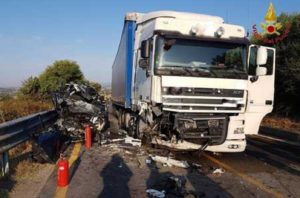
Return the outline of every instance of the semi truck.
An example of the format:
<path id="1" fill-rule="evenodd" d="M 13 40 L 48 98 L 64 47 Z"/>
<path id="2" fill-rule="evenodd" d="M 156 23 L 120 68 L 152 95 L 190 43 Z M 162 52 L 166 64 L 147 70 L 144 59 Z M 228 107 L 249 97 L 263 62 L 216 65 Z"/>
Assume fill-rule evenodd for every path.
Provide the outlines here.
<path id="1" fill-rule="evenodd" d="M 265 115 L 272 111 L 274 96 L 275 50 L 276 49 L 264 46 L 252 45 L 243 26 L 225 23 L 221 17 L 200 14 L 170 11 L 157 11 L 148 13 L 126 13 L 123 29 L 117 53 L 112 68 L 112 106 L 118 118 L 119 127 L 127 130 L 128 134 L 138 138 L 149 137 L 157 143 L 161 143 L 183 149 L 198 149 L 215 152 L 243 152 L 246 147 L 246 135 L 258 133 L 260 124 Z"/>

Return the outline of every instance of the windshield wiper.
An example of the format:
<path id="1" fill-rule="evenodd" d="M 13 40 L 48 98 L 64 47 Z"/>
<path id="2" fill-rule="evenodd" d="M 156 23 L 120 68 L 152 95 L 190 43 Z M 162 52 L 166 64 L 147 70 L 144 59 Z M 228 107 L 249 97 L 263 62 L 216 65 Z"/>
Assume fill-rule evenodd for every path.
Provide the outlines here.
<path id="1" fill-rule="evenodd" d="M 211 69 L 210 69 L 206 67 L 202 67 L 204 66 L 200 67 L 195 67 L 195 70 L 198 71 L 203 71 L 204 73 L 204 70 L 207 74 L 209 71 L 209 73 L 214 75 L 214 76 L 218 77 L 217 73 Z"/>

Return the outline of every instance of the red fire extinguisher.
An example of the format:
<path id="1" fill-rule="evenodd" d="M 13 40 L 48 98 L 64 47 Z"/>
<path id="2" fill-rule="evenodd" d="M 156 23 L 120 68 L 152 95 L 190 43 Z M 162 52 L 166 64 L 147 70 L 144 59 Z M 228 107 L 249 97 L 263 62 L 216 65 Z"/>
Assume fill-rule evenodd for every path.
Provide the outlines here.
<path id="1" fill-rule="evenodd" d="M 92 138 L 91 127 L 88 125 L 86 125 L 85 128 L 85 143 L 86 149 L 90 149 L 91 147 L 92 142 Z"/>
<path id="2" fill-rule="evenodd" d="M 68 185 L 69 179 L 69 165 L 68 161 L 64 158 L 62 154 L 61 153 L 60 158 L 57 163 L 57 185 L 60 187 L 64 187 Z"/>

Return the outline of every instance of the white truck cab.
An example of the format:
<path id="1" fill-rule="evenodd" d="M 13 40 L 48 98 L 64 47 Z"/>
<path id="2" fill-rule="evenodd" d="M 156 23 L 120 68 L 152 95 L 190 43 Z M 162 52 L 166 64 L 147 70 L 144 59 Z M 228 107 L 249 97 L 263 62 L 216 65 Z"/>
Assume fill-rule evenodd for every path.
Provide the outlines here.
<path id="1" fill-rule="evenodd" d="M 146 134 L 174 145 L 185 144 L 179 148 L 186 149 L 193 148 L 216 152 L 240 152 L 245 150 L 246 144 L 246 134 L 257 134 L 261 121 L 265 115 L 271 112 L 273 107 L 275 63 L 275 49 L 261 46 L 251 45 L 243 27 L 225 23 L 220 17 L 188 13 L 168 11 L 159 11 L 145 14 L 139 13 L 130 13 L 126 14 L 123 32 L 117 55 L 113 65 L 112 86 L 112 103 L 118 113 L 120 126 L 127 129 L 130 134 L 141 138 Z"/>

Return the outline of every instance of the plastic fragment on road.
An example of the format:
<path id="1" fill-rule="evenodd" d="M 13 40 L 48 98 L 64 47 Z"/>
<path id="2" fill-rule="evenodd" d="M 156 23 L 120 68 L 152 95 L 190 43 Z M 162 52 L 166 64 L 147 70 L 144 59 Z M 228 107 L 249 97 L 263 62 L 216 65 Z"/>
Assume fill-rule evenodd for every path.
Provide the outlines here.
<path id="1" fill-rule="evenodd" d="M 173 159 L 167 157 L 159 156 L 151 156 L 151 159 L 154 161 L 159 162 L 168 166 L 169 167 L 175 166 L 176 167 L 185 168 L 189 168 L 189 164 L 185 161 L 181 161 Z"/>
<path id="2" fill-rule="evenodd" d="M 151 143 L 153 144 L 162 145 L 167 147 L 172 148 L 179 150 L 199 150 L 201 147 L 201 145 L 196 144 L 189 142 L 182 140 L 184 141 L 180 141 L 177 143 L 172 143 L 169 141 L 165 141 L 158 138 L 153 138 Z"/>
<path id="3" fill-rule="evenodd" d="M 146 159 L 146 164 L 151 164 L 151 159 Z"/>
<path id="4" fill-rule="evenodd" d="M 202 165 L 196 163 L 192 163 L 192 167 L 197 168 L 202 168 Z"/>
<path id="5" fill-rule="evenodd" d="M 221 174 L 225 173 L 225 170 L 221 168 L 218 168 L 214 170 L 213 173 L 214 174 Z"/>
<path id="6" fill-rule="evenodd" d="M 126 136 L 125 141 L 125 143 L 130 144 L 133 146 L 137 146 L 140 147 L 141 145 L 141 140 L 133 138 L 129 136 Z"/>
<path id="7" fill-rule="evenodd" d="M 160 191 L 153 189 L 147 189 L 146 192 L 148 194 L 152 196 L 152 197 L 159 198 L 164 198 L 165 196 L 165 191 L 164 190 Z"/>

